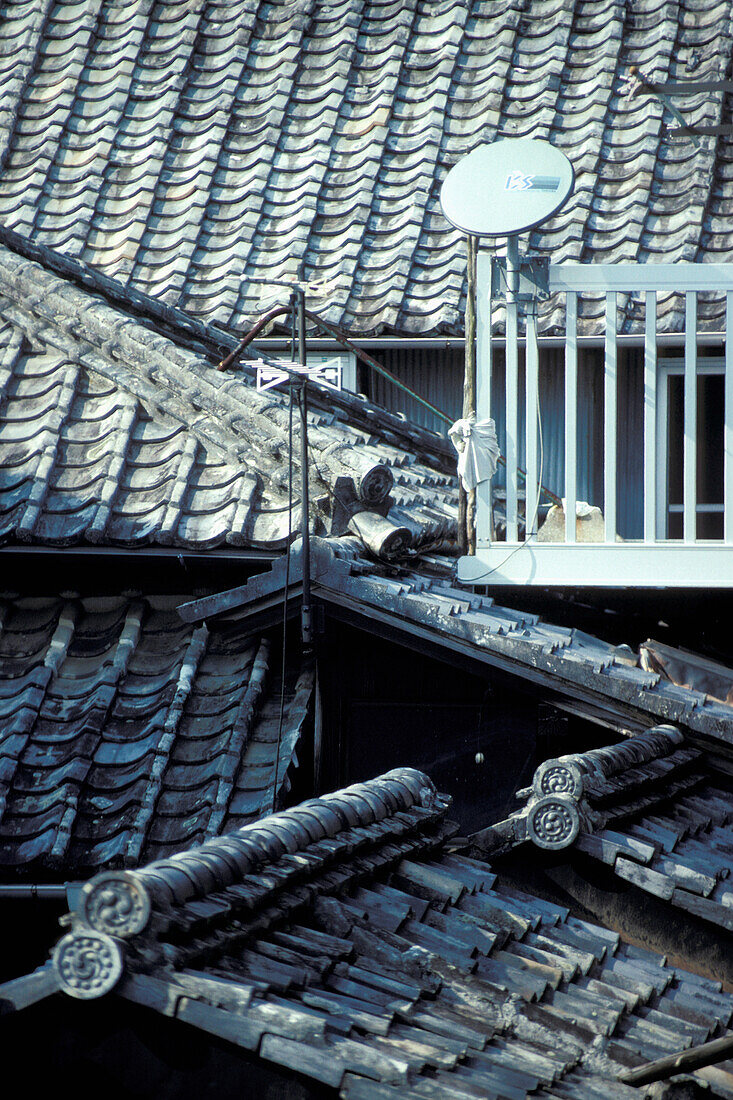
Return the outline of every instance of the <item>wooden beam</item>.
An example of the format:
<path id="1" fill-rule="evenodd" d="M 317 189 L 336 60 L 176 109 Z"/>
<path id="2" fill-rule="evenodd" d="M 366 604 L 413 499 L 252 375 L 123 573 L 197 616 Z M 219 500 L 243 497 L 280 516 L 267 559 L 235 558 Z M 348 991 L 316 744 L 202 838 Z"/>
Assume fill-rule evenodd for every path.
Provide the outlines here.
<path id="1" fill-rule="evenodd" d="M 59 991 L 60 985 L 56 972 L 52 964 L 49 962 L 29 974 L 0 985 L 0 1015 L 14 1011 L 19 1011 Z"/>
<path id="2" fill-rule="evenodd" d="M 619 1081 L 632 1086 L 639 1086 L 667 1079 L 678 1074 L 687 1073 L 726 1060 L 733 1052 L 733 1035 L 724 1037 L 654 1061 L 624 1072 L 618 1075 Z"/>
<path id="3" fill-rule="evenodd" d="M 469 235 L 467 239 L 467 290 L 465 324 L 465 353 L 463 407 L 463 418 L 476 417 L 476 303 L 477 239 Z M 476 553 L 476 489 L 466 492 L 466 505 L 465 524 L 467 553 L 471 555 Z"/>

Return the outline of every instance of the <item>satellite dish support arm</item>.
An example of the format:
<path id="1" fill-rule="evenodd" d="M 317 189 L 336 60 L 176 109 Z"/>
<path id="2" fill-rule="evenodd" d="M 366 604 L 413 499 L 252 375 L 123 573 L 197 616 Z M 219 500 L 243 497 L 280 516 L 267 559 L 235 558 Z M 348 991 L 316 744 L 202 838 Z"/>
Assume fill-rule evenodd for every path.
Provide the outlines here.
<path id="1" fill-rule="evenodd" d="M 520 255 L 519 257 L 519 238 L 517 234 L 512 234 L 506 238 L 506 259 L 507 287 L 506 298 L 507 304 L 517 302 L 518 297 L 519 285 Z"/>

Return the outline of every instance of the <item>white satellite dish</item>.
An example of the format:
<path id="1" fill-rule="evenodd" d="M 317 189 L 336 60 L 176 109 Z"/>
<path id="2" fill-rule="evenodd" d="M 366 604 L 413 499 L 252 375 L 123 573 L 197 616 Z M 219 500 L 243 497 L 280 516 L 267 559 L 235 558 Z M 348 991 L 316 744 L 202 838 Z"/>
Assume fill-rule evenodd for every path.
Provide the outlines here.
<path id="1" fill-rule="evenodd" d="M 557 148 L 545 141 L 530 139 L 507 139 L 480 146 L 458 162 L 449 172 L 442 186 L 440 198 L 444 216 L 456 227 L 476 236 L 511 236 L 538 225 L 558 210 L 573 189 L 574 171 L 569 159 Z"/>

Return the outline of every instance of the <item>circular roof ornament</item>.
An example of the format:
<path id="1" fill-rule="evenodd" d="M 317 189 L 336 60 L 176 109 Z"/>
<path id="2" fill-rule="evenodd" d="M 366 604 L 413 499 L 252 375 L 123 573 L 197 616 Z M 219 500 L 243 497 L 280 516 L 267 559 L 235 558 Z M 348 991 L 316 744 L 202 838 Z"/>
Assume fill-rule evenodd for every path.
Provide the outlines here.
<path id="1" fill-rule="evenodd" d="M 442 185 L 440 199 L 444 215 L 450 223 L 468 233 L 479 236 L 509 236 L 531 228 L 545 221 L 560 208 L 572 191 L 574 180 L 573 166 L 564 153 L 548 142 L 532 139 L 504 139 L 478 147 L 452 167 Z"/>
<path id="2" fill-rule="evenodd" d="M 580 799 L 583 793 L 583 776 L 577 764 L 570 760 L 550 759 L 541 763 L 535 773 L 533 787 L 535 793 L 539 798 L 548 795 L 561 794 L 574 799 Z"/>
<path id="3" fill-rule="evenodd" d="M 109 936 L 90 929 L 79 929 L 62 937 L 52 952 L 52 962 L 61 990 L 73 998 L 87 1000 L 103 996 L 112 991 L 123 973 L 123 959 L 121 950 L 117 942 Z"/>
<path id="4" fill-rule="evenodd" d="M 570 846 L 578 836 L 581 824 L 578 808 L 573 801 L 562 795 L 542 797 L 531 806 L 527 818 L 527 836 L 538 847 L 550 850 L 560 849 Z"/>
<path id="5" fill-rule="evenodd" d="M 146 927 L 151 913 L 151 901 L 143 883 L 133 872 L 121 871 L 101 872 L 83 886 L 81 893 L 80 917 L 90 926 L 100 932 L 120 938 L 136 935 Z"/>

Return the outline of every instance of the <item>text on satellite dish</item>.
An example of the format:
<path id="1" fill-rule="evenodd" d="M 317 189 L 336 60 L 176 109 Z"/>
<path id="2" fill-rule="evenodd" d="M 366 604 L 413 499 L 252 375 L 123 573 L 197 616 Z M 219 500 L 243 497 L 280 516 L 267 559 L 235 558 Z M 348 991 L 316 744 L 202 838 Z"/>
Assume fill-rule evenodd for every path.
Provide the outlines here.
<path id="1" fill-rule="evenodd" d="M 536 190 L 549 192 L 557 191 L 560 185 L 561 181 L 559 177 L 526 175 L 519 171 L 512 171 L 506 179 L 505 190 L 512 191 L 519 191 Z"/>

